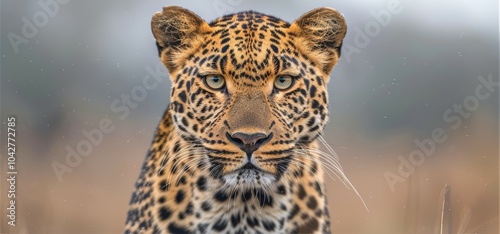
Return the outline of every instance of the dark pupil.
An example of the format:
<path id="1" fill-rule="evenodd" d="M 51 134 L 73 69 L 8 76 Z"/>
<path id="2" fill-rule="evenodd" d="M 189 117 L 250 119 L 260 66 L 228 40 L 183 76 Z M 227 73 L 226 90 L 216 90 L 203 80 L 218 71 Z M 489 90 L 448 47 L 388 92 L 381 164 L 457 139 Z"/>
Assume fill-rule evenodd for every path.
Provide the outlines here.
<path id="1" fill-rule="evenodd" d="M 213 82 L 217 83 L 219 80 L 219 78 L 217 77 L 213 77 L 212 80 Z"/>
<path id="2" fill-rule="evenodd" d="M 279 80 L 282 84 L 283 83 L 287 80 L 283 77 L 280 77 Z"/>

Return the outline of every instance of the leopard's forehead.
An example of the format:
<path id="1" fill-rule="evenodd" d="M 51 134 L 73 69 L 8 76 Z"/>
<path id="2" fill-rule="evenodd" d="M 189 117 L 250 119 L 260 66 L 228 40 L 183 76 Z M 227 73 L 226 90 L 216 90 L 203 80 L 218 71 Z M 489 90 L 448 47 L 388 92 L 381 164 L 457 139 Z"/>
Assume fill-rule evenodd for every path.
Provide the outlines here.
<path id="1" fill-rule="evenodd" d="M 273 78 L 278 73 L 288 69 L 289 70 L 297 63 L 293 55 L 294 48 L 289 31 L 290 24 L 287 22 L 272 16 L 253 11 L 246 11 L 220 17 L 209 24 L 212 29 L 200 51 L 201 53 L 200 61 L 207 62 L 211 65 L 208 69 L 217 69 L 218 72 L 230 77 L 239 83 L 244 83 L 252 86 L 265 84 L 268 79 Z M 207 67 L 199 67 L 202 71 L 207 69 Z M 290 73 L 298 73 L 298 71 L 288 71 Z"/>
<path id="2" fill-rule="evenodd" d="M 273 16 L 267 15 L 259 12 L 253 11 L 245 11 L 227 15 L 226 15 L 214 20 L 210 24 L 211 27 L 217 27 L 228 28 L 239 30 L 247 30 L 249 29 L 254 30 L 258 29 L 264 31 L 270 27 L 275 28 L 287 28 L 291 25 L 289 23 Z"/>

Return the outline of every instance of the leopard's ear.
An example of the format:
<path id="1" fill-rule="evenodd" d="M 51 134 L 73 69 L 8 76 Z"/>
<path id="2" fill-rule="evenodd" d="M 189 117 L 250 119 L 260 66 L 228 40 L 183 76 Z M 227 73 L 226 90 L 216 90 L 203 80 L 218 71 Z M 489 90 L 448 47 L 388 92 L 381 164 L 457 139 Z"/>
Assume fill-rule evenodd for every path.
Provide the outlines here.
<path id="1" fill-rule="evenodd" d="M 164 7 L 162 12 L 157 12 L 152 18 L 151 25 L 153 34 L 155 38 L 160 58 L 169 71 L 172 72 L 178 69 L 197 46 L 203 41 L 202 36 L 205 32 L 210 31 L 210 26 L 196 14 L 184 8 L 176 6 L 171 6 L 169 7 Z"/>
<path id="2" fill-rule="evenodd" d="M 322 65 L 323 71 L 327 74 L 329 74 L 340 57 L 341 52 L 342 42 L 347 30 L 347 25 L 345 19 L 339 12 L 332 8 L 323 7 L 314 9 L 304 14 L 289 27 L 291 31 L 298 36 L 297 38 L 299 44 L 306 46 L 306 51 Z"/>

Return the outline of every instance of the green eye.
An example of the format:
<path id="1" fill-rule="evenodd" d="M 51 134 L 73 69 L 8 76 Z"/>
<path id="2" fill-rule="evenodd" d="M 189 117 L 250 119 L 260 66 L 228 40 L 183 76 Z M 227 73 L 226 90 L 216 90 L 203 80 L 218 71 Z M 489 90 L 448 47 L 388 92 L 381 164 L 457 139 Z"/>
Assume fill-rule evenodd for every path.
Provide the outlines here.
<path id="1" fill-rule="evenodd" d="M 274 83 L 274 87 L 278 90 L 282 91 L 287 89 L 291 87 L 293 85 L 294 81 L 294 79 L 290 76 L 285 75 L 283 76 L 279 76 L 275 79 Z"/>
<path id="2" fill-rule="evenodd" d="M 223 77 L 219 75 L 208 75 L 204 77 L 204 82 L 207 87 L 211 89 L 218 90 L 223 88 L 225 84 L 225 81 Z"/>

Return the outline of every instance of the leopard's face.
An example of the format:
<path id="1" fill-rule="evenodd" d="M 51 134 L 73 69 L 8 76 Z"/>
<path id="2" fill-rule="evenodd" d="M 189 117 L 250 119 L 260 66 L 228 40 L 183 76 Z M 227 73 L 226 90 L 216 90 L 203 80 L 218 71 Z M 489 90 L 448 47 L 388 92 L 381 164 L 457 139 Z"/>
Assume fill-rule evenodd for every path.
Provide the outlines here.
<path id="1" fill-rule="evenodd" d="M 209 24 L 187 10 L 181 8 L 173 12 L 172 7 L 154 15 L 152 24 L 162 61 L 170 71 L 172 83 L 170 108 L 176 130 L 186 140 L 197 143 L 203 152 L 198 157 L 202 158 L 212 177 L 219 179 L 227 184 L 242 187 L 253 187 L 269 185 L 284 176 L 292 176 L 286 171 L 301 161 L 301 147 L 305 147 L 320 134 L 328 118 L 328 99 L 326 87 L 328 75 L 340 56 L 340 49 L 346 26 L 341 15 L 330 9 L 303 16 L 292 24 L 259 13 L 247 12 L 220 18 Z"/>

